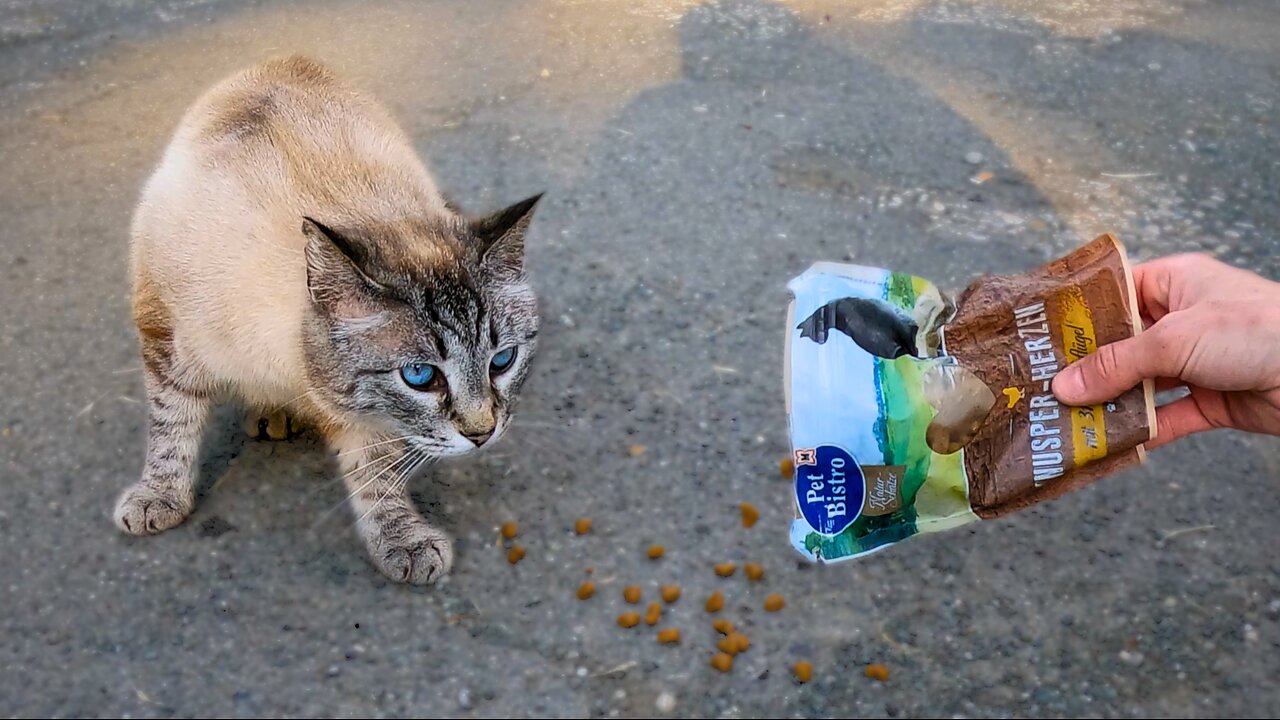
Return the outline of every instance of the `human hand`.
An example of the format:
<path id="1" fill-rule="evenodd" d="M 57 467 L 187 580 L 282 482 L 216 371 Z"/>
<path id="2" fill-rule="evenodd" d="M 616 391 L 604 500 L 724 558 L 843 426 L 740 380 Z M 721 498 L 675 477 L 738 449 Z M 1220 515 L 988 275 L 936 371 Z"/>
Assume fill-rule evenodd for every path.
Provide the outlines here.
<path id="1" fill-rule="evenodd" d="M 1191 394 L 1157 409 L 1157 437 L 1146 446 L 1151 449 L 1191 434 L 1215 428 L 1232 428 L 1280 436 L 1280 285 L 1247 271 L 1231 267 L 1205 255 L 1177 255 L 1141 264 L 1133 267 L 1139 310 L 1147 329 L 1139 336 L 1104 346 L 1061 371 L 1054 380 L 1053 391 L 1060 401 L 1072 405 L 1091 405 L 1112 399 L 1146 379 L 1154 379 L 1158 391 L 1186 386 Z"/>

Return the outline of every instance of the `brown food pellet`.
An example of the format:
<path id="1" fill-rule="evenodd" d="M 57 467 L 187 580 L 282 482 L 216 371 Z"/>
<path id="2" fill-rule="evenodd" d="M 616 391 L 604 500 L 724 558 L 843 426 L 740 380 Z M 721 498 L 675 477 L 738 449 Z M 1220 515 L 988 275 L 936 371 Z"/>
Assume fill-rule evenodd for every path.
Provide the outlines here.
<path id="1" fill-rule="evenodd" d="M 502 537 L 508 540 L 514 539 L 517 535 L 518 531 L 518 526 L 516 522 L 512 521 L 509 521 L 501 525 L 501 533 Z"/>
<path id="2" fill-rule="evenodd" d="M 706 611 L 712 613 L 718 612 L 723 608 L 725 600 L 722 592 L 718 591 L 714 591 L 706 602 Z"/>
<path id="3" fill-rule="evenodd" d="M 744 564 L 744 572 L 750 581 L 758 581 L 762 579 L 764 574 L 764 569 L 760 564 L 752 562 L 748 562 Z"/>
<path id="4" fill-rule="evenodd" d="M 623 595 L 624 599 L 627 603 L 634 604 L 638 603 L 641 598 L 641 588 L 637 586 L 628 586 L 623 589 Z"/>
<path id="5" fill-rule="evenodd" d="M 629 455 L 634 458 L 637 458 L 643 455 L 648 450 L 644 445 L 634 444 L 629 446 L 628 451 Z"/>
<path id="6" fill-rule="evenodd" d="M 757 508 L 750 503 L 742 503 L 740 506 L 742 524 L 744 528 L 751 528 L 756 524 L 759 518 L 759 512 Z"/>
<path id="7" fill-rule="evenodd" d="M 577 535 L 584 535 L 588 533 L 592 530 L 592 520 L 585 518 L 580 518 L 575 523 L 575 531 Z"/>
<path id="8" fill-rule="evenodd" d="M 646 612 L 645 621 L 647 625 L 652 626 L 657 624 L 661 618 L 662 608 L 660 604 L 656 601 L 650 603 Z"/>
<path id="9" fill-rule="evenodd" d="M 724 618 L 718 618 L 713 623 L 713 628 L 721 634 L 726 636 L 732 634 L 735 630 L 733 624 L 728 620 Z"/>
<path id="10" fill-rule="evenodd" d="M 595 592 L 595 586 L 593 582 L 589 581 L 582 583 L 577 592 L 577 597 L 581 600 L 585 600 L 591 598 Z"/>
<path id="11" fill-rule="evenodd" d="M 677 585 L 663 585 L 660 589 L 661 596 L 664 601 L 669 604 L 674 603 L 681 597 L 681 588 Z"/>
<path id="12" fill-rule="evenodd" d="M 785 606 L 785 602 L 782 596 L 777 593 L 771 593 L 765 598 L 764 605 L 764 609 L 769 612 L 775 612 L 781 610 Z"/>
<path id="13" fill-rule="evenodd" d="M 510 564 L 515 564 L 521 561 L 525 557 L 526 553 L 525 549 L 521 546 L 517 544 L 510 548 L 507 554 L 507 558 Z"/>
<path id="14" fill-rule="evenodd" d="M 736 564 L 729 562 L 716 564 L 713 569 L 717 575 L 721 577 L 728 577 L 734 574 L 736 570 Z"/>
<path id="15" fill-rule="evenodd" d="M 676 628 L 664 628 L 657 633 L 657 641 L 662 644 L 674 644 L 679 642 L 680 638 L 680 631 Z"/>
<path id="16" fill-rule="evenodd" d="M 793 665 L 793 673 L 797 681 L 801 683 L 808 683 L 812 677 L 812 664 L 808 661 L 799 661 Z"/>
<path id="17" fill-rule="evenodd" d="M 737 652 L 741 653 L 747 651 L 751 645 L 749 639 L 745 634 L 734 632 L 724 639 L 732 641 L 735 645 Z"/>
<path id="18" fill-rule="evenodd" d="M 736 641 L 729 637 L 724 637 L 718 641 L 717 646 L 723 653 L 733 656 L 739 653 Z"/>
<path id="19" fill-rule="evenodd" d="M 789 480 L 793 478 L 795 474 L 795 469 L 793 460 L 789 456 L 781 460 L 779 467 L 782 478 Z"/>
<path id="20" fill-rule="evenodd" d="M 653 545 L 648 548 L 647 554 L 650 559 L 658 559 L 664 556 L 665 550 L 663 546 L 659 545 Z"/>
<path id="21" fill-rule="evenodd" d="M 632 628 L 639 624 L 640 620 L 639 614 L 633 611 L 622 613 L 617 619 L 617 623 L 620 627 L 627 628 Z"/>
<path id="22" fill-rule="evenodd" d="M 710 663 L 712 667 L 723 673 L 729 673 L 733 666 L 733 658 L 730 654 L 724 653 L 717 653 L 711 658 Z"/>
<path id="23" fill-rule="evenodd" d="M 873 663 L 866 666 L 864 671 L 865 677 L 882 682 L 888 681 L 890 674 L 889 668 L 885 664 Z"/>

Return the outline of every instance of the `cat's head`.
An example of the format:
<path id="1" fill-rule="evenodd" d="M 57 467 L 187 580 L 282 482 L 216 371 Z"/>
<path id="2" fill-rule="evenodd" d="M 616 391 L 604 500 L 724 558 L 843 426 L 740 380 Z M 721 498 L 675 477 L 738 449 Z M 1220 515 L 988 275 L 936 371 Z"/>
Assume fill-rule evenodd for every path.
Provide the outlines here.
<path id="1" fill-rule="evenodd" d="M 536 300 L 523 268 L 525 235 L 539 195 L 483 218 L 469 221 L 457 216 L 382 224 L 304 219 L 308 287 L 311 300 L 303 341 L 312 394 L 343 421 L 357 423 L 408 438 L 410 444 L 435 456 L 461 455 L 496 439 L 508 427 L 514 402 L 531 364 L 538 325 Z"/>

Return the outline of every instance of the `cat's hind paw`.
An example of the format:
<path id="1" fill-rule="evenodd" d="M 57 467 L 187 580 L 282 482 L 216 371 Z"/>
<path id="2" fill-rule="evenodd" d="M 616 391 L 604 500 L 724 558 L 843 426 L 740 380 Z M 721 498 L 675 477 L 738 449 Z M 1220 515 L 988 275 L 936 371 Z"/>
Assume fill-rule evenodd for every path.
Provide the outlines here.
<path id="1" fill-rule="evenodd" d="M 141 482 L 126 489 L 117 502 L 113 516 L 118 527 L 127 533 L 135 535 L 147 535 L 160 533 L 181 523 L 189 516 L 194 507 L 194 500 L 184 496 L 176 490 L 160 488 Z"/>
<path id="2" fill-rule="evenodd" d="M 246 412 L 242 419 L 242 427 L 245 433 L 251 438 L 261 440 L 287 440 L 300 434 L 303 428 L 298 420 L 288 415 L 283 409 L 270 412 L 251 411 Z"/>

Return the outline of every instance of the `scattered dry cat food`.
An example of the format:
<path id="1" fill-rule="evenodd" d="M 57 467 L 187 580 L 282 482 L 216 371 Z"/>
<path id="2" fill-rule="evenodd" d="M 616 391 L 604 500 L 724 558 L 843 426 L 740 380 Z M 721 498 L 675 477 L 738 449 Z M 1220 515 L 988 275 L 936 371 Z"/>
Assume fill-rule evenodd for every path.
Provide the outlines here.
<path id="1" fill-rule="evenodd" d="M 739 652 L 737 642 L 732 637 L 726 636 L 718 641 L 717 646 L 723 653 L 734 657 Z"/>
<path id="2" fill-rule="evenodd" d="M 626 602 L 632 604 L 637 604 L 641 598 L 641 588 L 637 586 L 626 586 L 623 590 L 623 597 Z"/>
<path id="3" fill-rule="evenodd" d="M 728 620 L 724 618 L 718 618 L 713 622 L 713 626 L 718 633 L 728 636 L 736 631 L 732 623 Z"/>
<path id="4" fill-rule="evenodd" d="M 744 634 L 736 632 L 733 632 L 724 639 L 733 643 L 738 653 L 746 652 L 750 646 L 749 638 Z"/>
<path id="5" fill-rule="evenodd" d="M 681 588 L 677 585 L 663 585 L 660 589 L 661 596 L 664 601 L 669 604 L 675 603 L 681 597 Z"/>
<path id="6" fill-rule="evenodd" d="M 764 570 L 760 564 L 752 562 L 744 563 L 744 572 L 750 581 L 759 581 L 763 578 Z"/>
<path id="7" fill-rule="evenodd" d="M 706 611 L 710 613 L 714 613 L 723 609 L 725 601 L 723 593 L 720 591 L 714 591 L 706 602 Z"/>
<path id="8" fill-rule="evenodd" d="M 662 644 L 677 644 L 680 640 L 680 631 L 676 628 L 664 628 L 657 633 L 657 641 Z"/>
<path id="9" fill-rule="evenodd" d="M 714 564 L 714 570 L 717 575 L 721 577 L 728 577 L 733 575 L 736 570 L 736 564 L 729 562 Z"/>
<path id="10" fill-rule="evenodd" d="M 577 591 L 577 597 L 581 600 L 586 600 L 592 597 L 595 592 L 595 586 L 593 582 L 587 581 L 582 584 Z"/>
<path id="11" fill-rule="evenodd" d="M 880 663 L 873 663 L 866 666 L 864 673 L 866 677 L 880 682 L 884 682 L 888 680 L 890 676 L 889 668 L 885 665 Z"/>
<path id="12" fill-rule="evenodd" d="M 508 551 L 507 556 L 508 562 L 513 565 L 518 563 L 525 557 L 526 553 L 525 549 L 520 545 L 515 545 Z"/>
<path id="13" fill-rule="evenodd" d="M 727 653 L 717 653 L 711 658 L 710 663 L 712 667 L 723 673 L 727 673 L 731 671 L 733 666 L 733 657 Z"/>
<path id="14" fill-rule="evenodd" d="M 771 593 L 766 598 L 764 602 L 764 609 L 768 612 L 775 612 L 781 610 L 785 606 L 785 602 L 781 594 L 775 593 Z"/>
<path id="15" fill-rule="evenodd" d="M 580 518 L 575 523 L 575 531 L 577 535 L 584 535 L 590 532 L 593 524 L 591 519 L 586 518 Z"/>
<path id="16" fill-rule="evenodd" d="M 639 624 L 640 620 L 640 617 L 638 613 L 633 611 L 622 613 L 617 619 L 617 623 L 620 627 L 627 628 L 632 628 Z"/>
<path id="17" fill-rule="evenodd" d="M 653 545 L 648 548 L 647 554 L 650 559 L 658 559 L 663 557 L 665 553 L 664 547 L 660 545 Z"/>
<path id="18" fill-rule="evenodd" d="M 779 467 L 782 478 L 788 480 L 792 480 L 795 474 L 794 460 L 790 457 L 786 457 L 781 460 Z"/>
<path id="19" fill-rule="evenodd" d="M 812 664 L 808 661 L 799 661 L 794 664 L 793 669 L 793 673 L 796 680 L 801 683 L 808 683 L 812 677 Z"/>
<path id="20" fill-rule="evenodd" d="M 647 449 L 644 445 L 634 444 L 629 446 L 628 451 L 629 455 L 634 458 L 638 458 L 646 453 Z"/>
<path id="21" fill-rule="evenodd" d="M 508 521 L 502 525 L 500 530 L 502 537 L 508 540 L 514 539 L 517 535 L 518 531 L 518 524 L 514 521 Z"/>
<path id="22" fill-rule="evenodd" d="M 743 502 L 740 506 L 742 524 L 744 528 L 751 528 L 756 524 L 759 518 L 759 511 L 753 504 Z"/>
<path id="23" fill-rule="evenodd" d="M 645 621 L 647 625 L 652 626 L 657 624 L 661 618 L 662 608 L 660 604 L 656 601 L 650 603 L 646 612 Z"/>

